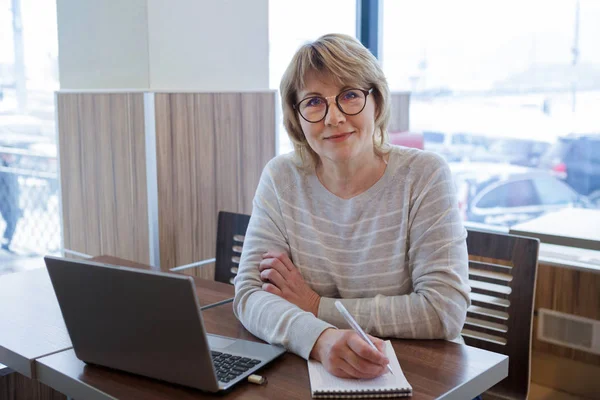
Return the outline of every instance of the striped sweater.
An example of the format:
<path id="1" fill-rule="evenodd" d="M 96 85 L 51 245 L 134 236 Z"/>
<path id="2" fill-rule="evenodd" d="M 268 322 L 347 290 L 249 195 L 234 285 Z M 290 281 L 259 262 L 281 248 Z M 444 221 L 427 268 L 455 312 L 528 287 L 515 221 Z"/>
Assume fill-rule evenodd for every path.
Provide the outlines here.
<path id="1" fill-rule="evenodd" d="M 235 287 L 234 312 L 245 327 L 256 336 L 272 344 L 278 344 L 307 359 L 319 335 L 328 327 L 349 328 L 333 304 L 339 298 L 365 331 L 375 336 L 402 338 L 456 338 L 462 328 L 470 301 L 467 275 L 468 265 L 465 230 L 460 219 L 450 170 L 444 160 L 433 153 L 393 146 L 384 175 L 368 190 L 350 199 L 342 199 L 329 192 L 320 182 L 314 172 L 299 168 L 292 154 L 281 155 L 271 160 L 264 169 L 253 202 L 253 211 L 245 239 Z M 321 296 L 317 317 L 275 295 L 263 291 L 258 268 L 262 254 L 269 250 L 286 251 L 310 287 Z"/>

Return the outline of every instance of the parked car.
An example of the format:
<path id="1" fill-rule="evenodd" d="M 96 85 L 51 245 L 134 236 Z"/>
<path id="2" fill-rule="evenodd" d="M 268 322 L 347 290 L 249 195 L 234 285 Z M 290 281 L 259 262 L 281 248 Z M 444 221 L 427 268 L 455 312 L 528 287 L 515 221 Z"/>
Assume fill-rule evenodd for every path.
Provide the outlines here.
<path id="1" fill-rule="evenodd" d="M 540 160 L 539 167 L 551 171 L 558 177 L 562 179 L 570 186 L 579 193 L 588 196 L 600 208 L 600 133 L 594 134 L 573 134 L 566 137 L 561 137 L 557 141 Z"/>
<path id="2" fill-rule="evenodd" d="M 548 172 L 509 164 L 489 163 L 451 163 L 451 168 L 455 182 L 459 204 L 459 208 L 465 220 L 491 225 L 511 227 L 509 226 L 532 219 L 549 212 L 568 207 L 588 208 L 593 207 L 588 199 Z"/>
<path id="3" fill-rule="evenodd" d="M 479 161 L 496 162 L 507 163 L 524 166 L 535 167 L 539 164 L 541 156 L 550 148 L 551 144 L 548 142 L 525 139 L 505 138 L 497 138 L 489 146 L 489 151 L 484 154 L 475 155 L 472 159 Z"/>
<path id="4" fill-rule="evenodd" d="M 423 131 L 424 145 L 424 149 L 430 151 L 435 152 L 443 156 L 448 162 L 470 159 L 476 155 L 485 153 L 488 145 L 488 139 L 483 135 L 473 133 L 461 132 Z"/>

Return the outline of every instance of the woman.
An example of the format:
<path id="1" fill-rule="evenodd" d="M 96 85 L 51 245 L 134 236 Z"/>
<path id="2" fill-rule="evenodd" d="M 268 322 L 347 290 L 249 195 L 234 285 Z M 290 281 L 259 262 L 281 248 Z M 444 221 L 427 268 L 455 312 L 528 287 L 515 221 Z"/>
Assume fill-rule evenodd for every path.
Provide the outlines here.
<path id="1" fill-rule="evenodd" d="M 457 339 L 464 322 L 468 305 L 466 233 L 459 216 L 449 168 L 441 158 L 431 153 L 388 145 L 386 131 L 389 118 L 390 93 L 383 73 L 377 61 L 365 47 L 349 36 L 333 34 L 324 36 L 298 49 L 280 83 L 284 122 L 295 149 L 294 153 L 273 158 L 265 167 L 255 195 L 252 215 L 246 235 L 237 279 L 234 312 L 249 331 L 268 342 L 281 345 L 306 359 L 312 357 L 322 362 L 327 370 L 339 377 L 370 378 L 382 374 L 388 361 L 383 354 L 371 348 L 350 329 L 333 304 L 339 298 L 366 332 L 380 337 Z M 381 351 L 383 342 L 373 339 Z"/>

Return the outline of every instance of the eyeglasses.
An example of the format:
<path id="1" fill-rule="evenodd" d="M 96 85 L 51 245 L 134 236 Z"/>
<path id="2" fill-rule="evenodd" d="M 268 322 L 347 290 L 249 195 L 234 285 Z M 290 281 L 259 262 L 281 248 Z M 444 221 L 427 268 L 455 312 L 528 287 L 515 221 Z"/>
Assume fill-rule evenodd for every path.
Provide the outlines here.
<path id="1" fill-rule="evenodd" d="M 303 119 L 310 123 L 316 123 L 322 121 L 327 115 L 329 108 L 329 104 L 328 99 L 335 98 L 335 102 L 339 110 L 346 115 L 351 116 L 359 114 L 365 108 L 366 104 L 367 96 L 372 93 L 373 88 L 367 90 L 352 88 L 343 91 L 336 96 L 325 97 L 321 96 L 311 96 L 304 99 L 292 107 L 298 111 Z"/>

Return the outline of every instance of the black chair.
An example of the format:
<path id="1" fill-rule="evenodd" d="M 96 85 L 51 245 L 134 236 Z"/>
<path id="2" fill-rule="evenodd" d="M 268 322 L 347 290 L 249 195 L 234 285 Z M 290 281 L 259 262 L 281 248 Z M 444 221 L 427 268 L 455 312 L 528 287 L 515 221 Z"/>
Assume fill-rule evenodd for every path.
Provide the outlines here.
<path id="1" fill-rule="evenodd" d="M 244 238 L 248 225 L 250 219 L 250 215 L 220 211 L 218 217 L 217 236 L 215 258 L 173 268 L 170 271 L 176 272 L 215 263 L 215 269 L 214 280 L 225 283 L 232 284 L 238 269 Z"/>
<path id="2" fill-rule="evenodd" d="M 509 376 L 491 388 L 481 396 L 485 399 L 526 399 L 529 391 L 532 335 L 532 326 L 539 243 L 538 239 L 505 234 L 484 232 L 469 229 L 467 240 L 469 259 L 469 279 L 472 291 L 471 296 L 472 305 L 468 309 L 466 322 L 461 333 L 465 341 L 469 345 L 509 356 Z"/>

